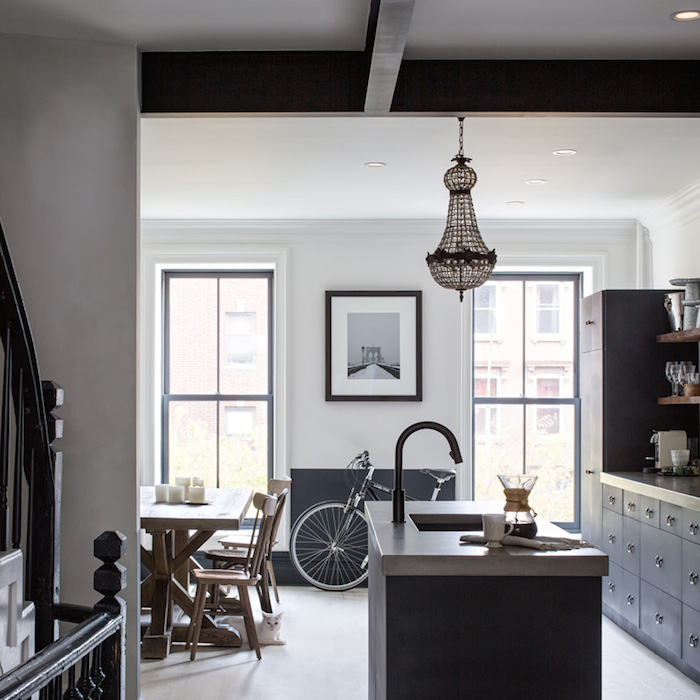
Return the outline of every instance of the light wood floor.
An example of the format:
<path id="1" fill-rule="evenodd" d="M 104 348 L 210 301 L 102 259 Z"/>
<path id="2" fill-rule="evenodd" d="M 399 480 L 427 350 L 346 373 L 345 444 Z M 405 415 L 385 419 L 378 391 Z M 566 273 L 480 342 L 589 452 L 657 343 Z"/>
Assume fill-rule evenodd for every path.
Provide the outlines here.
<path id="1" fill-rule="evenodd" d="M 280 590 L 281 603 L 277 609 L 285 611 L 281 635 L 288 643 L 284 646 L 267 646 L 262 649 L 262 660 L 258 661 L 251 649 L 230 650 L 199 647 L 196 660 L 191 663 L 185 651 L 175 651 L 163 661 L 143 661 L 141 667 L 141 693 L 143 700 L 320 700 L 366 700 L 367 694 L 367 590 L 359 589 L 343 593 L 330 593 L 304 587 L 287 587 Z M 603 700 L 699 700 L 700 688 L 603 617 Z"/>

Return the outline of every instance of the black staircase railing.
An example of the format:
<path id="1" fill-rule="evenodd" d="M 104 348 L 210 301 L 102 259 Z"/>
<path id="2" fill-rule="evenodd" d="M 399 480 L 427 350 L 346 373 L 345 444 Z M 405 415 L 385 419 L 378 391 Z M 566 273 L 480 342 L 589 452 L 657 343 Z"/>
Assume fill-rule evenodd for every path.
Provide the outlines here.
<path id="1" fill-rule="evenodd" d="M 57 633 L 57 625 L 51 613 L 53 606 L 58 603 L 59 519 L 61 472 L 61 453 L 53 450 L 49 433 L 49 424 L 55 428 L 58 420 L 50 412 L 62 403 L 62 391 L 53 383 L 41 383 L 32 336 L 20 290 L 3 230 L 0 225 L 0 334 L 4 350 L 3 383 L 0 410 L 0 551 L 8 551 L 11 531 L 12 548 L 24 550 L 26 598 L 34 602 L 36 609 L 36 645 L 39 650 L 54 640 Z M 28 490 L 28 512 L 24 518 L 22 510 L 24 484 Z M 27 542 L 21 543 L 22 521 L 26 522 Z M 45 396 L 53 401 L 48 412 L 44 400 Z M 13 444 L 13 422 L 15 426 Z"/>
<path id="2" fill-rule="evenodd" d="M 92 608 L 72 605 L 57 605 L 55 611 L 57 619 L 81 623 L 20 666 L 0 678 L 0 699 L 5 700 L 27 700 L 39 691 L 39 700 L 125 700 L 125 602 L 116 595 L 125 587 L 125 568 L 116 562 L 126 553 L 126 539 L 120 532 L 105 532 L 95 540 L 95 556 L 104 563 L 95 573 L 95 589 L 105 597 Z"/>
<path id="3" fill-rule="evenodd" d="M 0 558 L 11 549 L 21 550 L 24 562 L 25 600 L 34 603 L 34 648 L 38 653 L 23 664 L 0 678 L 0 698 L 28 698 L 40 690 L 40 699 L 81 698 L 113 700 L 124 697 L 124 603 L 116 596 L 125 584 L 125 570 L 117 561 L 124 554 L 125 542 L 121 533 L 106 533 L 95 541 L 95 556 L 104 562 L 95 574 L 95 588 L 105 596 L 93 609 L 59 603 L 60 518 L 62 453 L 51 444 L 63 434 L 63 423 L 53 412 L 63 404 L 63 390 L 53 382 L 41 381 L 30 327 L 4 233 L 0 224 L 0 341 L 3 348 L 0 401 Z M 79 623 L 70 633 L 58 640 L 59 621 Z"/>

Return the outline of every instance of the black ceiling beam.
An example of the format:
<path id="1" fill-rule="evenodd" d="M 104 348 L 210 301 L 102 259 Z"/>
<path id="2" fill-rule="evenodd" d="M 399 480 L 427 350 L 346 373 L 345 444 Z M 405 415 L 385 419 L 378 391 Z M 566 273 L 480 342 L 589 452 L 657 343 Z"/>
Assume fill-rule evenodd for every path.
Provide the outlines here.
<path id="1" fill-rule="evenodd" d="M 146 52 L 141 55 L 142 113 L 232 113 L 363 112 L 369 63 L 365 52 L 320 52 Z"/>
<path id="2" fill-rule="evenodd" d="M 700 71 L 700 61 L 685 60 L 407 60 L 402 63 L 392 106 L 392 112 L 425 112 L 444 113 L 477 112 L 512 113 L 525 112 L 564 113 L 621 113 L 700 114 L 700 91 L 693 87 L 695 75 Z"/>
<path id="3" fill-rule="evenodd" d="M 402 62 L 392 106 L 392 113 L 454 114 L 463 113 L 607 113 L 700 114 L 700 90 L 694 89 L 694 77 L 700 71 L 700 61 L 540 60 L 495 60 L 445 61 L 410 60 Z M 143 53 L 142 58 L 142 112 L 147 113 L 363 113 L 369 68 L 368 51 L 362 52 L 205 52 Z"/>

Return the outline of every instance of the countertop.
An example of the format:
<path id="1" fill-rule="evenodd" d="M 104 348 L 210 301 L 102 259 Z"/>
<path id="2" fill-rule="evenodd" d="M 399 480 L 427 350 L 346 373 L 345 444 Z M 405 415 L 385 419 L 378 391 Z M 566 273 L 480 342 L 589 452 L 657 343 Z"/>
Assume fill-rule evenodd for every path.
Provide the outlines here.
<path id="1" fill-rule="evenodd" d="M 365 503 L 365 508 L 370 526 L 370 535 L 381 559 L 381 571 L 384 576 L 523 576 L 600 577 L 608 574 L 608 556 L 599 550 L 592 548 L 558 551 L 539 551 L 521 547 L 505 546 L 498 549 L 489 549 L 482 545 L 461 544 L 459 537 L 467 531 L 420 531 L 411 518 L 412 514 L 442 513 L 466 514 L 498 513 L 503 511 L 503 502 L 447 501 L 426 502 L 414 501 L 406 502 L 406 522 L 402 524 L 392 523 L 392 503 L 387 501 Z M 568 533 L 542 518 L 537 518 L 538 535 L 552 537 L 569 537 Z"/>
<path id="2" fill-rule="evenodd" d="M 600 477 L 601 483 L 624 489 L 629 489 L 641 495 L 662 500 L 681 507 L 700 510 L 700 476 L 670 476 L 637 472 L 601 472 Z"/>

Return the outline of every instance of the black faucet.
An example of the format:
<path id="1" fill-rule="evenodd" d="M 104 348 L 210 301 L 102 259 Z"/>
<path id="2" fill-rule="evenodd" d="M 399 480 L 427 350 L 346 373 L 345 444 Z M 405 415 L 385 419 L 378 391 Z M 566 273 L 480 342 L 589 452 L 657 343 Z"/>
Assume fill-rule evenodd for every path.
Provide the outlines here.
<path id="1" fill-rule="evenodd" d="M 403 487 L 403 471 L 402 456 L 403 446 L 407 438 L 413 433 L 423 429 L 433 429 L 444 435 L 450 446 L 450 455 L 456 465 L 463 461 L 456 437 L 448 428 L 436 422 L 424 421 L 411 425 L 402 432 L 397 441 L 395 451 L 394 488 L 392 497 L 393 507 L 393 523 L 405 523 L 405 491 Z"/>

